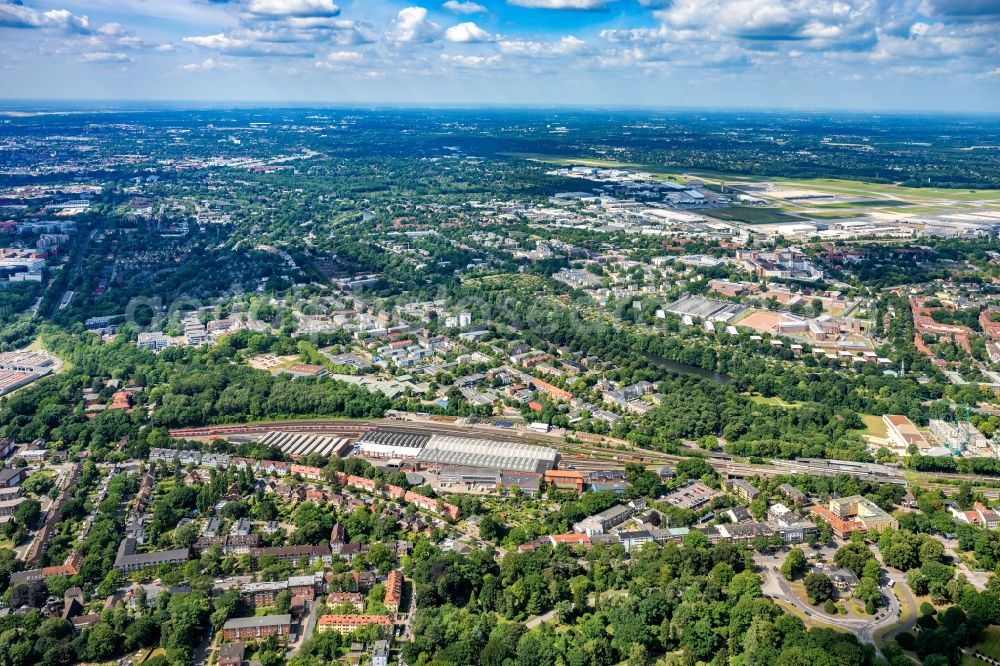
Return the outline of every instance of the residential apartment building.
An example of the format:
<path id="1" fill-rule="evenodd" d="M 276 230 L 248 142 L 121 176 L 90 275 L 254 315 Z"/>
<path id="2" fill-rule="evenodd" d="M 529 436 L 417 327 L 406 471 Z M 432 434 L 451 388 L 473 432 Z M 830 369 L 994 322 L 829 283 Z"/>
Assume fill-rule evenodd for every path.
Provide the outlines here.
<path id="1" fill-rule="evenodd" d="M 272 636 L 276 636 L 280 639 L 286 639 L 291 629 L 291 615 L 283 614 L 229 619 L 223 626 L 223 633 L 225 641 L 250 640 L 260 640 Z"/>
<path id="2" fill-rule="evenodd" d="M 371 666 L 389 666 L 390 646 L 388 640 L 378 640 L 373 644 Z"/>
<path id="3" fill-rule="evenodd" d="M 589 536 L 600 535 L 630 519 L 637 511 L 645 508 L 645 503 L 641 500 L 625 505 L 617 505 L 595 515 L 584 519 L 574 525 L 574 530 L 579 533 L 587 534 Z"/>
<path id="4" fill-rule="evenodd" d="M 727 485 L 730 491 L 734 493 L 739 498 L 749 502 L 754 500 L 760 496 L 760 491 L 753 485 L 741 479 L 727 480 Z"/>
<path id="5" fill-rule="evenodd" d="M 142 553 L 137 553 L 137 540 L 128 536 L 120 544 L 114 564 L 114 568 L 121 572 L 127 573 L 153 567 L 169 564 L 175 565 L 184 563 L 189 559 L 190 549 L 184 548 Z"/>
<path id="6" fill-rule="evenodd" d="M 389 574 L 386 583 L 386 590 L 384 600 L 384 606 L 394 613 L 398 612 L 402 594 L 403 576 L 401 571 L 394 569 Z"/>
<path id="7" fill-rule="evenodd" d="M 327 605 L 333 608 L 346 604 L 350 604 L 358 614 L 364 611 L 365 596 L 359 592 L 331 592 L 327 598 Z"/>
<path id="8" fill-rule="evenodd" d="M 392 627 L 393 622 L 389 617 L 382 615 L 365 614 L 351 615 L 336 615 L 331 614 L 320 616 L 317 622 L 316 631 L 322 633 L 328 631 L 335 631 L 343 635 L 349 634 L 359 628 L 375 625 L 386 630 Z"/>

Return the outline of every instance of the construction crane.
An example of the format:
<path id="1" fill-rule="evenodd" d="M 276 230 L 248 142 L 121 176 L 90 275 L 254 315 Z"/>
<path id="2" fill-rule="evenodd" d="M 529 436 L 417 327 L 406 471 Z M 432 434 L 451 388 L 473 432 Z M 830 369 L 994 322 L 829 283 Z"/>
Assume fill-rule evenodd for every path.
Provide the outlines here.
<path id="1" fill-rule="evenodd" d="M 959 440 L 953 448 L 954 455 L 961 455 L 962 452 L 968 450 L 971 440 L 973 427 L 970 421 L 970 406 L 965 403 L 958 403 L 956 406 L 956 429 L 959 435 Z"/>

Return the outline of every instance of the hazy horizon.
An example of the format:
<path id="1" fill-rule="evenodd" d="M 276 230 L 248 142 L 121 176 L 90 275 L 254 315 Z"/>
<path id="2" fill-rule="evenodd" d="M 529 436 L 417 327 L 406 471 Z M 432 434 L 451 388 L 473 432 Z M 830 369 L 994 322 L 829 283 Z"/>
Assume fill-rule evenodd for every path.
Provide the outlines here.
<path id="1" fill-rule="evenodd" d="M 260 104 L 434 106 L 531 106 L 913 112 L 996 112 L 1000 107 L 1000 5 L 990 0 L 455 0 L 424 2 L 379 0 L 0 0 L 0 88 L 5 99 Z"/>
<path id="2" fill-rule="evenodd" d="M 169 111 L 282 110 L 322 109 L 339 110 L 406 110 L 537 111 L 588 113 L 688 113 L 781 115 L 792 114 L 817 115 L 861 115 L 907 117 L 935 116 L 954 117 L 1000 118 L 1000 111 L 960 110 L 813 107 L 721 106 L 697 105 L 686 106 L 652 105 L 566 104 L 427 102 L 348 100 L 343 102 L 286 100 L 164 99 L 147 98 L 125 99 L 47 98 L 25 99 L 13 97 L 0 97 L 0 113 L 61 113 Z"/>

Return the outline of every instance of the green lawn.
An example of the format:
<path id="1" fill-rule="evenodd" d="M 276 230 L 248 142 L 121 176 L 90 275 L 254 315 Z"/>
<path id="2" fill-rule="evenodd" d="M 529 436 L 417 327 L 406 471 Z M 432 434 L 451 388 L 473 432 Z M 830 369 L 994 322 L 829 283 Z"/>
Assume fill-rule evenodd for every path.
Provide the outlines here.
<path id="1" fill-rule="evenodd" d="M 995 625 L 991 625 L 984 630 L 984 636 L 982 641 L 970 649 L 980 652 L 985 655 L 996 659 L 1000 659 L 1000 626 Z"/>
<path id="2" fill-rule="evenodd" d="M 915 188 L 883 183 L 870 183 L 848 180 L 815 178 L 817 179 L 781 179 L 774 182 L 790 187 L 805 187 L 858 196 L 899 197 L 911 201 L 916 200 L 921 201 L 938 200 L 1000 202 L 1000 190 L 979 190 L 934 188 Z"/>
<path id="3" fill-rule="evenodd" d="M 816 202 L 815 205 L 821 206 L 825 209 L 846 209 L 864 207 L 903 207 L 911 205 L 907 202 L 896 199 L 867 199 L 858 201 L 831 203 Z"/>
<path id="4" fill-rule="evenodd" d="M 501 156 L 516 157 L 528 160 L 567 166 L 583 166 L 617 168 L 630 167 L 648 169 L 644 165 L 601 159 L 577 157 L 567 157 L 556 155 L 537 153 L 505 152 L 500 153 Z"/>
<path id="5" fill-rule="evenodd" d="M 705 210 L 705 214 L 724 221 L 736 221 L 754 225 L 763 224 L 794 223 L 808 223 L 803 218 L 789 214 L 777 208 L 767 207 L 735 207 L 733 208 Z"/>
<path id="6" fill-rule="evenodd" d="M 850 219 L 857 217 L 857 215 L 849 211 L 845 211 L 841 212 L 802 212 L 801 214 L 815 220 L 827 220 Z"/>
<path id="7" fill-rule="evenodd" d="M 788 402 L 776 396 L 766 397 L 757 394 L 746 396 L 756 403 L 787 408 L 797 408 L 807 403 L 800 401 Z"/>
<path id="8" fill-rule="evenodd" d="M 863 414 L 861 417 L 866 427 L 866 434 L 881 438 L 887 438 L 887 428 L 881 416 Z"/>
<path id="9" fill-rule="evenodd" d="M 166 656 L 166 650 L 163 648 L 157 648 L 150 651 L 142 661 L 147 661 L 153 657 L 162 656 Z"/>

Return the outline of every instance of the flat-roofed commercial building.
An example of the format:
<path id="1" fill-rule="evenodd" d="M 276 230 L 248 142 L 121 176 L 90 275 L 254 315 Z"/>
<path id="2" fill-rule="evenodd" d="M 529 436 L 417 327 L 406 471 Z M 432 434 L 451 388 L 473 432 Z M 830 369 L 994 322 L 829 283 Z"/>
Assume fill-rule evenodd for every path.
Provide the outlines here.
<path id="1" fill-rule="evenodd" d="M 672 505 L 684 509 L 696 511 L 708 504 L 712 499 L 720 494 L 699 481 L 690 481 L 667 495 L 662 499 Z"/>
<path id="2" fill-rule="evenodd" d="M 908 417 L 900 415 L 887 415 L 883 415 L 883 421 L 887 427 L 887 433 L 890 440 L 893 444 L 901 448 L 906 449 L 912 444 L 916 446 L 919 450 L 924 450 L 931 447 L 925 438 Z"/>
<path id="3" fill-rule="evenodd" d="M 856 531 L 880 531 L 887 527 L 898 530 L 898 521 L 878 506 L 866 498 L 858 495 L 848 497 L 831 499 L 827 508 L 819 505 L 809 508 L 813 514 L 829 523 L 838 537 L 846 538 Z"/>
<path id="4" fill-rule="evenodd" d="M 251 582 L 243 585 L 240 590 L 242 599 L 247 605 L 255 607 L 273 605 L 278 594 L 284 590 L 288 590 L 294 596 L 302 597 L 309 600 L 315 598 L 317 592 L 322 586 L 322 574 L 318 573 L 312 575 L 294 576 L 282 581 Z"/>
<path id="5" fill-rule="evenodd" d="M 559 459 L 558 453 L 554 448 L 472 438 L 438 435 L 434 435 L 417 455 L 417 462 L 426 465 L 457 466 L 473 467 L 524 472 L 541 473 L 556 467 Z"/>
<path id="6" fill-rule="evenodd" d="M 417 456 L 431 437 L 423 434 L 378 430 L 366 432 L 357 442 L 362 455 L 375 458 L 402 458 L 411 459 Z"/>
<path id="7" fill-rule="evenodd" d="M 441 483 L 452 484 L 461 484 L 487 486 L 495 486 L 500 483 L 501 474 L 499 470 L 476 467 L 445 466 L 439 471 L 438 478 Z"/>
<path id="8" fill-rule="evenodd" d="M 46 352 L 22 351 L 14 351 L 8 352 L 0 353 L 0 369 L 18 372 L 26 372 L 38 374 L 46 374 L 52 370 L 54 362 L 51 356 Z"/>
<path id="9" fill-rule="evenodd" d="M 287 581 L 274 581 L 266 582 L 254 582 L 243 585 L 240 591 L 243 602 L 247 605 L 253 607 L 273 605 L 278 594 L 282 591 L 288 589 Z"/>

